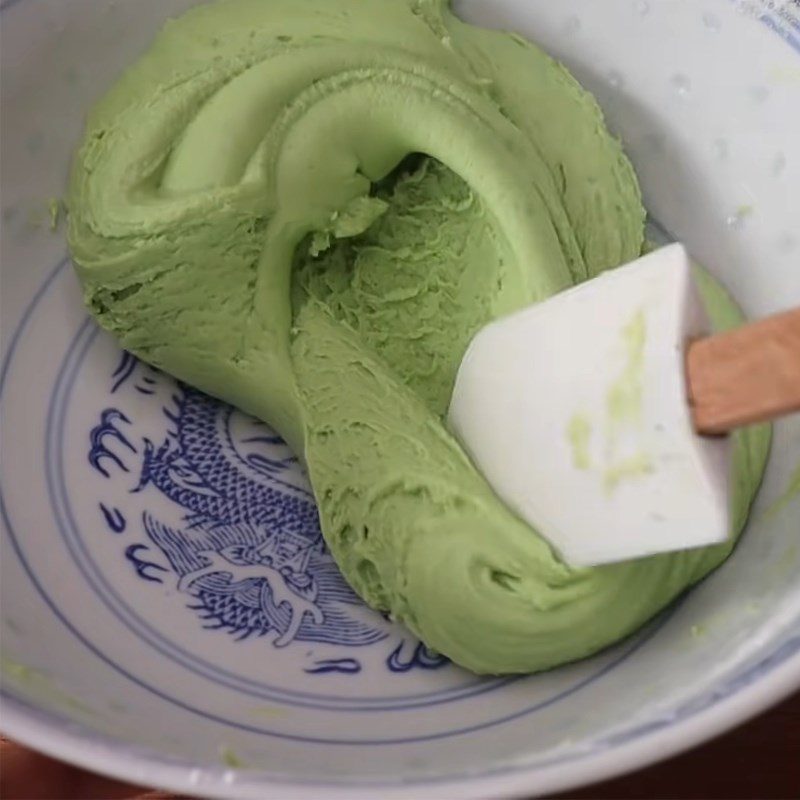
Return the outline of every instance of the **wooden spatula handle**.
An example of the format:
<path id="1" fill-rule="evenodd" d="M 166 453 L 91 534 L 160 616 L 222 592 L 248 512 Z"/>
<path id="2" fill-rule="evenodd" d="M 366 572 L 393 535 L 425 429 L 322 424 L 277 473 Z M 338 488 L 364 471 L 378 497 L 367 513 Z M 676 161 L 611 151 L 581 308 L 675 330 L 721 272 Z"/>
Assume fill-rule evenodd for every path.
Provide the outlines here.
<path id="1" fill-rule="evenodd" d="M 687 351 L 687 382 L 695 427 L 699 434 L 719 435 L 748 424 L 769 420 L 800 410 L 800 308 L 726 332 L 693 342 Z"/>

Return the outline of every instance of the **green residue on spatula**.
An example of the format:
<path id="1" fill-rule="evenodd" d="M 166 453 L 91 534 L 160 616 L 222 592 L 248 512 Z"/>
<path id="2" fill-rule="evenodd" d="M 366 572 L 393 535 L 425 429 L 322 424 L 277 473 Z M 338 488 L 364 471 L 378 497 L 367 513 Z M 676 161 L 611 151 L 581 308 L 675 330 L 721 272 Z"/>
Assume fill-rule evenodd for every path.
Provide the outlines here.
<path id="1" fill-rule="evenodd" d="M 586 414 L 576 412 L 569 421 L 566 433 L 568 441 L 571 447 L 573 464 L 576 469 L 587 470 L 591 468 L 591 459 L 589 447 L 592 431 L 592 423 Z"/>
<path id="2" fill-rule="evenodd" d="M 604 486 L 607 492 L 612 492 L 624 480 L 642 476 L 651 473 L 654 468 L 652 460 L 648 454 L 640 451 L 634 455 L 616 462 L 609 466 L 604 473 Z"/>
<path id="3" fill-rule="evenodd" d="M 626 349 L 626 363 L 622 373 L 609 389 L 606 400 L 607 417 L 612 431 L 623 424 L 639 421 L 641 412 L 643 385 L 644 350 L 647 337 L 646 319 L 643 310 L 639 310 L 628 324 L 622 329 L 621 338 Z"/>
<path id="4" fill-rule="evenodd" d="M 622 372 L 609 389 L 606 399 L 606 416 L 608 436 L 608 461 L 603 474 L 604 489 L 609 493 L 613 492 L 622 481 L 652 472 L 653 468 L 652 458 L 641 448 L 633 454 L 623 457 L 616 456 L 618 434 L 623 427 L 638 427 L 641 419 L 643 394 L 644 355 L 647 338 L 647 325 L 644 311 L 640 309 L 621 331 L 621 339 L 626 351 L 626 361 Z"/>

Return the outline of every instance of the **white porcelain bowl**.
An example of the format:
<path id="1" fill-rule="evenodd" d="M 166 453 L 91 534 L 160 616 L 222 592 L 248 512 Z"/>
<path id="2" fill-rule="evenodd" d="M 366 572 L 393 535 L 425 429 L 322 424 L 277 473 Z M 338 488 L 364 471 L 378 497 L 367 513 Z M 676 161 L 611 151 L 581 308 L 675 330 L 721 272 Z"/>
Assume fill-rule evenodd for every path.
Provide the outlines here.
<path id="1" fill-rule="evenodd" d="M 431 655 L 403 632 L 358 604 L 340 580 L 314 529 L 296 541 L 281 540 L 257 522 L 269 489 L 309 499 L 304 478 L 266 428 L 198 395 L 126 357 L 87 319 L 66 254 L 63 230 L 50 231 L 49 199 L 60 196 L 85 111 L 144 46 L 166 17 L 192 4 L 191 0 L 6 0 L 2 4 L 2 556 L 3 731 L 33 747 L 110 775 L 189 793 L 237 797 L 469 797 L 549 793 L 629 770 L 685 749 L 747 718 L 800 686 L 800 504 L 789 488 L 800 479 L 800 422 L 796 416 L 778 425 L 764 486 L 743 541 L 725 566 L 632 638 L 593 659 L 534 677 L 478 679 Z M 456 9 L 471 21 L 518 30 L 563 59 L 598 97 L 636 164 L 657 235 L 679 237 L 726 282 L 753 316 L 800 303 L 800 33 L 796 5 L 778 0 L 461 0 Z M 288 605 L 270 613 L 260 594 L 267 581 L 291 598 L 302 625 L 292 626 Z M 273 566 L 245 567 L 237 555 L 244 542 L 273 554 Z M 326 623 L 303 614 L 302 583 L 315 583 Z M 199 516 L 211 503 L 227 525 L 209 526 Z"/>

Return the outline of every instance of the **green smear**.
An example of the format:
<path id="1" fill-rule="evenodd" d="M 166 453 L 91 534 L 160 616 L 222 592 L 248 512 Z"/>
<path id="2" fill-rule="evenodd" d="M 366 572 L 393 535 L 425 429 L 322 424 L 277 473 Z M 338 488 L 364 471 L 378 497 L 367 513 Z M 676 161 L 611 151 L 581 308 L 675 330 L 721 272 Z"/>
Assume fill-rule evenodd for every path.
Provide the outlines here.
<path id="1" fill-rule="evenodd" d="M 606 468 L 603 474 L 604 486 L 607 492 L 612 492 L 623 480 L 639 477 L 647 474 L 652 473 L 654 467 L 651 459 L 646 453 L 638 453 L 634 455 L 616 462 Z"/>
<path id="2" fill-rule="evenodd" d="M 572 451 L 572 460 L 575 467 L 581 470 L 587 470 L 591 468 L 591 459 L 589 451 L 589 446 L 592 430 L 592 425 L 588 415 L 577 413 L 572 416 L 569 422 L 567 430 L 567 435 Z"/>
<path id="3" fill-rule="evenodd" d="M 219 749 L 221 759 L 224 765 L 233 769 L 242 769 L 247 765 L 243 762 L 233 749 L 224 745 Z"/>
<path id="4" fill-rule="evenodd" d="M 645 314 L 641 309 L 622 330 L 621 338 L 626 350 L 626 362 L 623 372 L 609 389 L 606 402 L 607 415 L 612 432 L 624 424 L 637 423 L 641 416 L 643 384 L 644 350 L 647 337 L 647 330 Z"/>
<path id="5" fill-rule="evenodd" d="M 57 230 L 61 218 L 62 210 L 62 203 L 60 199 L 56 198 L 51 198 L 48 203 L 49 216 L 50 220 L 50 230 L 53 231 Z"/>
<path id="6" fill-rule="evenodd" d="M 66 712 L 77 712 L 86 717 L 97 718 L 98 714 L 82 702 L 74 698 L 62 690 L 44 673 L 0 653 L 0 672 L 2 673 L 3 681 L 36 701 L 38 705 L 44 708 L 51 708 Z"/>
<path id="7" fill-rule="evenodd" d="M 651 457 L 643 450 L 622 458 L 616 455 L 618 436 L 624 427 L 638 428 L 641 418 L 643 390 L 644 351 L 647 339 L 647 327 L 645 313 L 640 309 L 622 330 L 620 338 L 626 353 L 625 365 L 621 374 L 608 390 L 606 401 L 606 418 L 608 441 L 607 453 L 610 460 L 603 472 L 603 484 L 607 493 L 613 492 L 622 481 L 639 477 L 652 472 L 654 467 Z"/>
<path id="8" fill-rule="evenodd" d="M 690 632 L 692 637 L 696 639 L 704 638 L 708 632 L 707 626 L 703 624 L 696 624 L 691 626 Z"/>

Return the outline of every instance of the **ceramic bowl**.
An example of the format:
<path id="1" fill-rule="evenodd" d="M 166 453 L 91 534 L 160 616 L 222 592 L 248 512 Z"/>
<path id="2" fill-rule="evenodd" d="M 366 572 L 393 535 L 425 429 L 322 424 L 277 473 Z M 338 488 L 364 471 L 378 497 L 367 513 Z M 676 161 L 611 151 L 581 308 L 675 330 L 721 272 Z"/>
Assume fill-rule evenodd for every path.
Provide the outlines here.
<path id="1" fill-rule="evenodd" d="M 765 481 L 742 542 L 724 566 L 631 638 L 595 658 L 532 677 L 478 678 L 453 666 L 359 603 L 339 575 L 314 525 L 298 538 L 282 538 L 258 522 L 273 493 L 291 494 L 313 509 L 309 486 L 290 453 L 268 428 L 175 382 L 125 355 L 87 319 L 67 254 L 58 202 L 85 112 L 168 17 L 193 4 L 189 0 L 7 0 L 2 3 L 2 560 L 2 727 L 6 734 L 43 751 L 109 775 L 192 794 L 244 798 L 472 797 L 546 794 L 632 769 L 690 747 L 746 719 L 800 686 L 800 502 L 800 422 L 796 416 L 777 425 Z M 727 284 L 751 315 L 762 315 L 800 303 L 800 27 L 796 3 L 760 0 L 461 0 L 455 10 L 470 21 L 520 31 L 563 60 L 596 95 L 639 170 L 654 237 L 680 239 Z M 243 555 L 247 547 L 267 556 L 254 562 Z"/>

